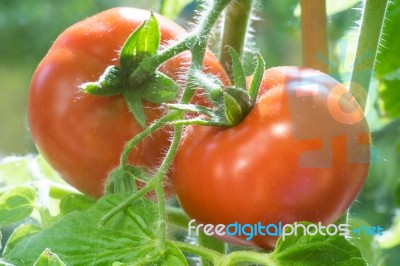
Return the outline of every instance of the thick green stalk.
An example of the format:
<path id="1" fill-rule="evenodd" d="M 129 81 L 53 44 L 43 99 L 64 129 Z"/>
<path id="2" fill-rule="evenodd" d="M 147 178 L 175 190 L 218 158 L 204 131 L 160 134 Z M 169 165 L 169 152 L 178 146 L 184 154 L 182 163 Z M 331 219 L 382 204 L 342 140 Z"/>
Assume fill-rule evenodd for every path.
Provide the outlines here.
<path id="1" fill-rule="evenodd" d="M 365 7 L 363 13 L 360 36 L 359 37 L 354 67 L 352 75 L 350 90 L 362 108 L 365 109 L 366 105 L 367 97 L 372 75 L 383 26 L 386 11 L 389 0 L 366 0 Z"/>
<path id="2" fill-rule="evenodd" d="M 319 70 L 325 73 L 329 73 L 329 55 L 327 31 L 326 5 L 325 0 L 301 0 L 301 17 L 302 39 L 302 44 L 303 66 Z"/>
<path id="3" fill-rule="evenodd" d="M 231 57 L 229 53 L 229 46 L 235 49 L 239 56 L 239 58 L 242 58 L 246 36 L 249 25 L 252 7 L 253 7 L 255 0 L 237 0 L 232 2 L 226 9 L 225 16 L 223 34 L 221 46 L 220 57 L 220 62 L 224 67 L 232 82 L 233 81 L 232 64 Z"/>
<path id="4" fill-rule="evenodd" d="M 197 246 L 190 244 L 182 242 L 169 240 L 169 242 L 177 247 L 183 251 L 193 254 L 198 255 L 205 259 L 209 261 L 214 265 L 222 258 L 222 254 L 219 253 L 213 250 L 201 246 Z"/>

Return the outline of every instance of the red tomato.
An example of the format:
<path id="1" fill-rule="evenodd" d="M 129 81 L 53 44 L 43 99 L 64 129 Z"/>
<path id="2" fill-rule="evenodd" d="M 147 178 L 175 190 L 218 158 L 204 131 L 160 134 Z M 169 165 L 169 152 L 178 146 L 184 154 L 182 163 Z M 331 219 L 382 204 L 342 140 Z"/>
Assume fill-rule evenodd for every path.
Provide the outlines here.
<path id="1" fill-rule="evenodd" d="M 106 97 L 88 95 L 79 91 L 78 86 L 85 82 L 97 80 L 109 64 L 118 64 L 118 52 L 129 35 L 134 30 L 150 15 L 149 11 L 131 8 L 113 8 L 86 19 L 68 28 L 59 36 L 37 68 L 33 76 L 30 87 L 28 107 L 30 127 L 33 139 L 38 149 L 55 170 L 70 184 L 86 194 L 96 197 L 101 196 L 104 182 L 109 171 L 119 164 L 119 157 L 125 143 L 142 130 L 141 126 L 136 122 L 130 113 L 122 96 Z M 147 138 L 130 154 L 129 163 L 153 168 L 158 166 L 169 144 L 169 135 L 167 130 L 161 130 Z M 178 81 L 183 79 L 190 61 L 190 53 L 184 53 L 168 61 L 161 67 L 161 71 Z M 181 27 L 164 17 L 156 15 L 159 22 L 161 34 L 161 44 L 165 46 L 172 41 L 182 38 L 187 34 Z M 214 56 L 209 51 L 205 58 L 204 67 L 206 72 L 219 76 L 226 81 L 228 77 Z M 145 111 L 148 123 L 160 117 L 163 111 L 154 105 L 145 102 Z"/>
<path id="2" fill-rule="evenodd" d="M 241 123 L 231 128 L 221 128 L 201 126 L 188 126 L 174 162 L 172 177 L 176 193 L 183 208 L 190 217 L 203 224 L 228 224 L 232 223 L 247 224 L 289 224 L 300 221 L 320 222 L 325 225 L 334 222 L 345 212 L 360 192 L 368 172 L 370 153 L 370 140 L 368 126 L 361 108 L 344 87 L 331 77 L 315 70 L 296 67 L 279 67 L 266 70 L 261 86 L 258 99 L 253 108 Z M 257 235 L 249 241 L 245 240 L 246 236 L 226 236 L 220 237 L 232 243 L 270 248 L 274 246 L 277 237 Z"/>

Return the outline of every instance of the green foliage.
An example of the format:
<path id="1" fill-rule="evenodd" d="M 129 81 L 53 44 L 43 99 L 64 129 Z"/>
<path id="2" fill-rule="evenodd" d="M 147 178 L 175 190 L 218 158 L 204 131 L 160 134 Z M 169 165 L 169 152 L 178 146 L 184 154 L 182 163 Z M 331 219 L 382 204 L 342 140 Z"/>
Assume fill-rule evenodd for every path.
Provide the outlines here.
<path id="1" fill-rule="evenodd" d="M 400 99 L 400 61 L 398 60 L 400 53 L 400 36 L 398 33 L 398 26 L 400 23 L 400 1 L 396 0 L 388 7 L 387 20 L 386 18 L 383 34 L 383 39 L 381 43 L 380 53 L 377 54 L 376 75 L 380 83 L 379 90 L 383 108 L 384 111 L 387 116 L 393 118 L 400 118 L 400 107 L 398 99 Z"/>
<path id="2" fill-rule="evenodd" d="M 67 265 L 63 262 L 61 260 L 56 254 L 52 253 L 49 249 L 45 249 L 42 253 L 38 259 L 35 263 L 34 266 L 65 266 Z"/>
<path id="3" fill-rule="evenodd" d="M 332 236 L 316 234 L 315 236 L 305 235 L 303 227 L 299 227 L 297 236 L 293 235 L 289 237 L 285 240 L 279 239 L 276 247 L 274 251 L 271 255 L 276 262 L 280 265 L 301 266 L 305 265 L 312 266 L 323 265 L 358 266 L 367 266 L 366 262 L 362 259 L 360 251 L 348 241 L 345 237 L 337 235 Z M 303 224 L 307 226 L 308 222 Z"/>
<path id="4" fill-rule="evenodd" d="M 373 141 L 372 156 L 369 174 L 363 190 L 359 198 L 359 203 L 353 204 L 352 211 L 359 217 L 367 221 L 371 224 L 378 224 L 386 228 L 390 226 L 394 208 L 396 208 L 395 203 L 398 196 L 395 193 L 400 175 L 400 154 L 395 147 L 400 143 L 400 120 L 395 120 L 380 130 L 373 133 L 372 137 Z"/>
<path id="5" fill-rule="evenodd" d="M 161 14 L 171 19 L 176 19 L 176 18 L 183 8 L 187 5 L 193 1 L 191 0 L 161 0 L 161 5 L 160 14 Z"/>
<path id="6" fill-rule="evenodd" d="M 29 216 L 32 212 L 34 207 L 33 204 L 36 197 L 36 192 L 34 188 L 31 187 L 19 186 L 8 190 L 4 193 L 0 193 L 0 228 L 21 220 Z"/>
<path id="7" fill-rule="evenodd" d="M 12 236 L 3 254 L 3 259 L 16 265 L 29 264 L 33 264 L 45 249 L 49 248 L 69 265 L 110 265 L 116 261 L 124 263 L 139 262 L 149 256 L 158 257 L 155 239 L 155 224 L 156 220 L 154 203 L 144 200 L 135 202 L 123 212 L 118 213 L 103 227 L 98 226 L 99 219 L 107 212 L 128 196 L 124 194 L 107 196 L 98 201 L 95 206 L 85 211 L 77 211 L 70 213 L 62 219 L 43 230 L 33 233 L 28 233 L 21 237 L 16 238 Z"/>

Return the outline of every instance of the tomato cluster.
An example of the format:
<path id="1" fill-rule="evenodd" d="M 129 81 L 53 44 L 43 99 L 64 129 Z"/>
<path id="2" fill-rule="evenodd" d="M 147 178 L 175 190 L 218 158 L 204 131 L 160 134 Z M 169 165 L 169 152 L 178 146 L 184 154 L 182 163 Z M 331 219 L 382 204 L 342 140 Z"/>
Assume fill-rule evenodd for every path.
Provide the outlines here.
<path id="1" fill-rule="evenodd" d="M 280 67 L 267 70 L 264 74 L 257 101 L 244 119 L 237 125 L 227 128 L 192 125 L 187 127 L 170 173 L 180 203 L 189 216 L 202 223 L 219 224 L 239 223 L 244 224 L 292 223 L 296 221 L 306 221 L 328 223 L 334 222 L 352 203 L 360 191 L 368 172 L 370 151 L 370 140 L 368 127 L 362 110 L 355 100 L 340 83 L 327 75 L 311 69 L 296 67 Z M 81 92 L 78 87 L 82 83 L 98 79 L 108 65 L 117 65 L 118 52 L 128 36 L 148 17 L 149 12 L 131 8 L 116 8 L 98 14 L 71 26 L 58 37 L 34 73 L 29 92 L 29 123 L 33 138 L 39 151 L 67 182 L 88 195 L 98 197 L 102 195 L 103 185 L 108 173 L 117 165 L 125 143 L 143 130 L 130 113 L 123 98 L 119 96 L 98 97 Z M 152 169 L 157 167 L 170 143 L 169 129 L 162 129 L 154 133 L 139 144 L 130 154 L 129 164 L 143 166 Z M 159 70 L 177 81 L 185 75 L 190 59 L 190 53 L 182 53 L 163 64 Z M 164 17 L 157 15 L 161 33 L 161 44 L 166 45 L 183 38 L 187 34 L 182 28 Z M 238 244 L 258 246 L 268 248 L 274 245 L 276 237 L 257 236 L 249 242 L 238 236 L 224 239 Z M 211 53 L 207 51 L 204 62 L 204 70 L 226 81 L 226 74 L 219 62 Z M 164 112 L 159 105 L 143 102 L 148 124 L 160 117 Z"/>

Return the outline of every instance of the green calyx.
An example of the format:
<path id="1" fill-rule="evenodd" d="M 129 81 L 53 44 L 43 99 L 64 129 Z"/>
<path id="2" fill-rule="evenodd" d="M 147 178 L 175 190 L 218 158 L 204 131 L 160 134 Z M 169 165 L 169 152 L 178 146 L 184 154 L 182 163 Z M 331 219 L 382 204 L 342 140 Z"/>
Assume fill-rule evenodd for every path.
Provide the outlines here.
<path id="1" fill-rule="evenodd" d="M 128 38 L 120 51 L 119 66 L 109 66 L 101 76 L 98 81 L 85 83 L 80 86 L 81 91 L 94 95 L 101 96 L 111 96 L 120 95 L 124 96 L 130 111 L 141 126 L 146 127 L 146 119 L 143 107 L 143 101 L 158 104 L 175 100 L 179 94 L 179 86 L 172 79 L 160 72 L 156 71 L 152 74 L 148 76 L 140 82 L 135 82 L 129 79 L 130 75 L 137 69 L 144 59 L 156 55 L 158 51 L 160 42 L 160 31 L 158 22 L 152 11 L 150 17 L 139 26 Z"/>
<path id="2" fill-rule="evenodd" d="M 192 104 L 166 104 L 173 109 L 202 114 L 208 118 L 194 118 L 196 119 L 174 121 L 173 124 L 193 124 L 224 127 L 231 127 L 240 123 L 252 109 L 257 99 L 258 92 L 261 84 L 265 67 L 265 63 L 261 55 L 256 54 L 256 67 L 254 72 L 252 81 L 247 91 L 245 74 L 237 52 L 233 48 L 229 47 L 229 52 L 232 59 L 232 70 L 235 87 L 224 87 L 215 77 L 199 72 L 195 73 L 193 83 L 198 86 L 204 88 L 206 97 L 213 104 L 214 108 L 205 107 Z"/>

